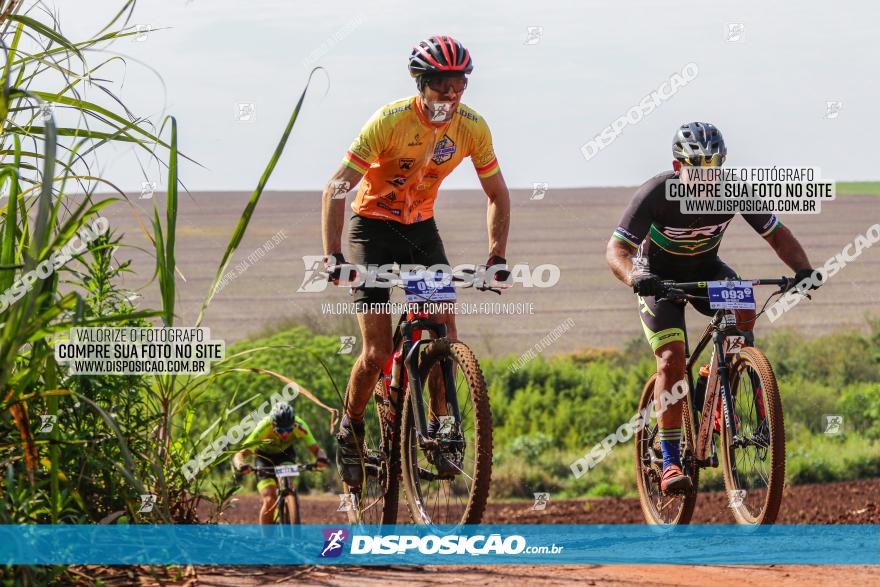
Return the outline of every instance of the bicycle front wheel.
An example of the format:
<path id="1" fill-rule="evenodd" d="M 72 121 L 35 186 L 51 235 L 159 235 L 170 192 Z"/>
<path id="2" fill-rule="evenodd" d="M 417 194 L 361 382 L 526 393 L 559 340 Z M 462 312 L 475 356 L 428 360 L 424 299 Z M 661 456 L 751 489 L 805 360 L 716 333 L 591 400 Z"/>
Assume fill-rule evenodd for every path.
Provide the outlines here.
<path id="1" fill-rule="evenodd" d="M 290 492 L 283 500 L 283 506 L 281 512 L 281 523 L 287 525 L 297 525 L 301 524 L 301 519 L 300 506 L 298 496 L 295 492 Z"/>
<path id="2" fill-rule="evenodd" d="M 426 411 L 431 404 L 431 396 L 435 397 L 436 416 L 444 416 L 432 447 L 419 443 L 417 408 L 410 386 L 404 401 L 401 431 L 401 451 L 402 473 L 408 509 L 414 522 L 429 525 L 455 525 L 480 523 L 490 491 L 492 458 L 492 422 L 486 385 L 476 357 L 464 343 L 448 339 L 438 339 L 428 344 L 420 360 L 419 373 L 423 384 L 422 398 Z M 447 389 L 454 389 L 461 421 L 454 422 L 452 400 L 447 395 Z M 452 371 L 452 385 L 445 385 L 444 370 Z"/>
<path id="3" fill-rule="evenodd" d="M 726 426 L 722 426 L 721 445 L 724 478 L 729 500 L 729 506 L 737 523 L 753 525 L 774 523 L 781 504 L 785 470 L 785 442 L 782 406 L 775 375 L 767 358 L 760 350 L 752 347 L 744 347 L 732 364 L 730 380 L 735 432 L 732 438 Z"/>

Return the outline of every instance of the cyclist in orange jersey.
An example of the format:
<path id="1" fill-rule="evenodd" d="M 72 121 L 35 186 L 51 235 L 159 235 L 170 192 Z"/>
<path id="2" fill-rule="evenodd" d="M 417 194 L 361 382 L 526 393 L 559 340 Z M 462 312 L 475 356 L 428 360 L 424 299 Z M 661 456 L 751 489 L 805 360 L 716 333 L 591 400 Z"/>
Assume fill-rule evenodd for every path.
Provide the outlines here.
<path id="1" fill-rule="evenodd" d="M 322 231 L 324 252 L 333 282 L 338 283 L 341 265 L 346 263 L 340 244 L 344 221 L 344 194 L 361 182 L 351 206 L 353 213 L 349 225 L 349 250 L 352 262 L 362 266 L 390 264 L 449 265 L 434 219 L 433 206 L 442 180 L 466 157 L 470 156 L 488 199 L 488 265 L 500 281 L 507 280 L 505 253 L 509 224 L 510 195 L 494 153 L 490 131 L 483 117 L 460 102 L 473 66 L 469 51 L 450 36 L 434 36 L 417 44 L 410 54 L 409 69 L 417 84 L 419 94 L 384 105 L 368 120 L 324 190 L 322 205 Z M 381 370 L 392 354 L 392 327 L 390 315 L 375 305 L 389 301 L 389 289 L 380 287 L 360 287 L 355 296 L 363 348 L 353 368 L 346 393 L 345 413 L 338 437 L 337 460 L 344 481 L 355 488 L 362 483 L 363 421 L 366 406 Z M 453 313 L 431 317 L 447 326 L 448 338 L 457 338 Z M 438 416 L 445 414 L 445 403 L 432 399 L 431 430 L 436 431 Z"/>

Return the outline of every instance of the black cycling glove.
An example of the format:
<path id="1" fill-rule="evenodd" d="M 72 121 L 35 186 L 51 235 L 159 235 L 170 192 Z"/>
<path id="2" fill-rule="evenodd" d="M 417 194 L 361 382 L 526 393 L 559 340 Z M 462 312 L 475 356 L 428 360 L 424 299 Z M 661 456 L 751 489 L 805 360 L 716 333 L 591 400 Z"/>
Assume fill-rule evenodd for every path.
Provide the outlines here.
<path id="1" fill-rule="evenodd" d="M 328 281 L 336 285 L 338 285 L 341 275 L 342 266 L 347 264 L 345 259 L 343 253 L 339 252 L 324 257 L 324 266 L 328 273 Z M 331 265 L 331 259 L 333 260 Z"/>
<path id="2" fill-rule="evenodd" d="M 661 279 L 657 276 L 650 273 L 645 273 L 634 276 L 632 279 L 633 292 L 643 297 L 650 296 L 657 296 L 661 294 L 663 289 Z"/>
<path id="3" fill-rule="evenodd" d="M 501 283 L 507 283 L 510 277 L 510 271 L 502 267 L 506 267 L 507 262 L 505 258 L 497 255 L 491 255 L 487 261 L 487 273 L 493 272 L 493 268 L 498 270 L 494 272 L 494 281 Z"/>
<path id="4" fill-rule="evenodd" d="M 796 285 L 799 284 L 805 280 L 808 282 L 808 289 L 815 290 L 819 288 L 824 282 L 823 277 L 821 273 L 810 268 L 797 271 L 795 277 L 795 281 Z"/>

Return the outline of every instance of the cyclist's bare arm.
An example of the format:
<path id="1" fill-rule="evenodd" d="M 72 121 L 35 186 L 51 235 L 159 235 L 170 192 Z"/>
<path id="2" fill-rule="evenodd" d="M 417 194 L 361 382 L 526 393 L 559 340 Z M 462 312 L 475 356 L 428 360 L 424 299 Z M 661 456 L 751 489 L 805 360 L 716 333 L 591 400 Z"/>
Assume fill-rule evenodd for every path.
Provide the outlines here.
<path id="1" fill-rule="evenodd" d="M 334 199 L 334 195 L 341 195 L 340 191 L 344 188 L 343 194 L 354 188 L 364 175 L 344 165 L 340 165 L 328 182 L 324 189 L 322 199 L 322 236 L 325 255 L 341 252 L 341 244 L 345 213 L 345 197 L 338 197 Z"/>
<path id="2" fill-rule="evenodd" d="M 632 279 L 633 265 L 632 258 L 637 250 L 618 239 L 613 237 L 609 241 L 606 248 L 606 260 L 609 266 L 616 277 L 628 286 L 632 286 Z"/>
<path id="3" fill-rule="evenodd" d="M 310 451 L 314 457 L 316 461 L 323 461 L 328 462 L 327 456 L 324 450 L 316 443 L 308 447 Z"/>
<path id="4" fill-rule="evenodd" d="M 482 187 L 489 199 L 487 214 L 487 220 L 490 256 L 495 255 L 505 257 L 506 247 L 508 238 L 510 218 L 510 200 L 508 188 L 501 172 L 499 172 L 489 177 L 481 180 Z"/>
<path id="5" fill-rule="evenodd" d="M 796 272 L 805 269 L 809 269 L 813 266 L 811 266 L 806 253 L 802 246 L 789 229 L 784 224 L 770 235 L 765 238 L 781 260 L 790 268 Z"/>

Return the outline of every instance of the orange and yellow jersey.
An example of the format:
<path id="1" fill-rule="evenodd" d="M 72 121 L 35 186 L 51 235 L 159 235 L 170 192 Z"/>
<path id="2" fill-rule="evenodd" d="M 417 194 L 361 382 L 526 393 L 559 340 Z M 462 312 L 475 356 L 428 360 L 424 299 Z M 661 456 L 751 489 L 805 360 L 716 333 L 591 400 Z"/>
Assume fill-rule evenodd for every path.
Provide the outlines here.
<path id="1" fill-rule="evenodd" d="M 479 178 L 488 178 L 500 171 L 492 145 L 491 135 L 486 120 L 464 104 L 460 104 L 452 119 L 440 126 L 433 125 L 424 114 L 419 95 L 391 102 L 379 109 L 367 122 L 343 159 L 343 164 L 364 175 L 351 207 L 356 214 L 371 218 L 388 219 L 407 224 L 429 219 L 433 216 L 433 207 L 441 181 L 466 157 L 471 157 Z"/>

